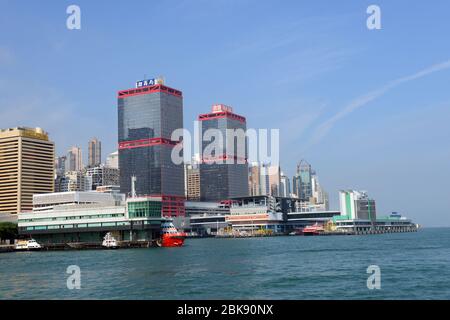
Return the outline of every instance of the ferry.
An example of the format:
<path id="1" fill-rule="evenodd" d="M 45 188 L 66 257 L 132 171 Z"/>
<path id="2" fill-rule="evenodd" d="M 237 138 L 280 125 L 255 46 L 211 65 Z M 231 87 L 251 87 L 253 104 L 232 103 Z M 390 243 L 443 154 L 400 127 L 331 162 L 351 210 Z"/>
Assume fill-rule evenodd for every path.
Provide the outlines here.
<path id="1" fill-rule="evenodd" d="M 317 223 L 313 224 L 315 225 L 305 227 L 303 230 L 303 234 L 304 236 L 317 235 L 324 233 L 324 226 Z"/>
<path id="2" fill-rule="evenodd" d="M 114 238 L 110 232 L 108 232 L 105 236 L 103 242 L 102 241 L 102 246 L 106 248 L 110 248 L 113 249 L 118 248 L 118 244 L 116 239 Z"/>
<path id="3" fill-rule="evenodd" d="M 162 247 L 178 247 L 183 246 L 185 238 L 187 237 L 186 233 L 178 231 L 170 220 L 168 220 L 161 223 L 161 233 L 162 233 L 160 241 L 157 242 L 158 245 Z"/>
<path id="4" fill-rule="evenodd" d="M 15 246 L 15 250 L 25 251 L 38 250 L 42 249 L 42 247 L 37 241 L 33 239 L 28 239 L 30 240 L 19 240 Z"/>

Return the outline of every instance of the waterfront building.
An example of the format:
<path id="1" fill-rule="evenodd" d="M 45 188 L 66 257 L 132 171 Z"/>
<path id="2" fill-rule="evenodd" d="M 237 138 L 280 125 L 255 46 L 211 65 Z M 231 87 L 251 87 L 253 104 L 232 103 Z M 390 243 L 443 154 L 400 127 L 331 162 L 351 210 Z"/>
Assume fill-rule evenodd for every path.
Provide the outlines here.
<path id="1" fill-rule="evenodd" d="M 34 194 L 53 192 L 54 188 L 54 168 L 55 150 L 54 143 L 49 140 L 48 134 L 39 128 L 33 128 L 20 127 L 0 130 L 0 213 L 16 214 L 24 211 L 28 211 L 32 209 L 32 198 Z"/>
<path id="2" fill-rule="evenodd" d="M 205 158 L 204 153 L 205 149 L 212 143 L 201 138 L 202 144 L 202 154 L 200 168 L 200 182 L 201 200 L 211 202 L 224 200 L 235 197 L 248 196 L 248 169 L 245 132 L 246 130 L 246 121 L 245 117 L 235 114 L 231 107 L 221 104 L 217 104 L 212 106 L 212 112 L 207 114 L 203 114 L 198 117 L 200 124 L 201 137 L 203 138 L 206 132 L 213 130 L 221 133 L 223 140 L 221 145 L 217 144 L 212 154 Z"/>
<path id="3" fill-rule="evenodd" d="M 74 146 L 72 148 L 68 150 L 66 157 L 65 172 L 71 171 L 80 171 L 84 168 L 82 156 L 82 152 L 81 148 Z"/>
<path id="4" fill-rule="evenodd" d="M 395 213 L 393 213 L 387 216 L 379 217 L 375 220 L 369 219 L 352 219 L 345 215 L 334 216 L 332 220 L 337 230 L 351 234 L 374 234 L 381 233 L 404 232 L 417 232 L 418 226 L 412 222 L 412 220 Z"/>
<path id="5" fill-rule="evenodd" d="M 106 193 L 120 193 L 120 186 L 118 185 L 107 185 L 103 186 L 98 186 L 95 191 L 97 192 Z"/>
<path id="6" fill-rule="evenodd" d="M 184 215 L 184 169 L 183 164 L 175 164 L 171 158 L 172 149 L 181 141 L 171 141 L 171 136 L 174 130 L 183 128 L 183 96 L 181 91 L 166 86 L 159 81 L 139 81 L 134 89 L 123 90 L 118 92 L 118 128 L 120 183 L 121 192 L 127 195 L 131 192 L 131 177 L 136 175 L 136 194 L 141 195 L 150 195 L 163 197 L 163 215 L 168 216 L 177 216 Z"/>
<path id="7" fill-rule="evenodd" d="M 314 210 L 308 211 L 296 211 L 287 213 L 286 222 L 286 231 L 289 232 L 298 229 L 305 228 L 303 227 L 314 225 L 315 223 L 324 224 L 331 220 L 335 217 L 340 215 L 340 211 L 334 210 L 319 210 L 322 208 L 314 208 Z"/>
<path id="8" fill-rule="evenodd" d="M 340 190 L 339 195 L 340 209 L 341 215 L 346 217 L 349 219 L 358 219 L 374 221 L 376 220 L 376 209 L 375 200 L 369 198 L 366 191 L 346 190 Z"/>
<path id="9" fill-rule="evenodd" d="M 92 185 L 91 189 L 95 191 L 98 187 L 110 185 L 119 185 L 120 177 L 120 173 L 119 169 L 109 167 L 102 164 L 94 167 L 89 167 L 86 171 L 87 176 L 91 177 L 92 181 Z"/>
<path id="10" fill-rule="evenodd" d="M 340 209 L 341 215 L 333 217 L 333 222 L 336 226 L 337 230 L 358 234 L 373 233 L 400 232 L 410 232 L 417 231 L 417 226 L 411 220 L 396 213 L 393 213 L 387 216 L 377 217 L 377 213 L 375 200 L 370 198 L 369 197 L 366 191 L 347 190 L 340 190 L 339 195 Z"/>
<path id="11" fill-rule="evenodd" d="M 115 151 L 107 156 L 106 161 L 106 166 L 110 168 L 120 169 L 119 168 L 119 155 L 118 151 Z"/>
<path id="12" fill-rule="evenodd" d="M 189 201 L 200 201 L 200 171 L 199 167 L 197 163 L 192 163 L 194 164 L 186 164 L 185 166 L 186 174 L 185 172 L 186 186 L 186 199 Z"/>
<path id="13" fill-rule="evenodd" d="M 244 232 L 248 233 L 261 232 L 267 232 L 273 234 L 285 233 L 285 224 L 288 212 L 295 212 L 298 199 L 286 198 L 263 195 L 264 196 L 254 196 L 235 198 L 232 199 L 230 210 L 230 215 L 226 216 L 226 220 L 229 224 L 234 232 Z"/>
<path id="14" fill-rule="evenodd" d="M 148 197 L 130 198 L 125 201 L 125 195 L 114 193 L 84 192 L 66 192 L 37 195 L 33 197 L 33 211 L 29 213 L 21 213 L 18 217 L 18 226 L 20 235 L 32 237 L 42 244 L 69 243 L 100 243 L 107 232 L 111 232 L 117 241 L 134 241 L 158 239 L 162 220 L 161 213 L 161 197 Z"/>
<path id="15" fill-rule="evenodd" d="M 175 226 L 182 228 L 185 232 L 192 233 L 193 235 L 202 236 L 215 235 L 224 231 L 229 225 L 225 217 L 230 214 L 230 202 L 208 202 L 186 201 L 185 205 L 186 211 L 186 217 L 187 219 L 185 225 L 179 224 Z"/>
<path id="16" fill-rule="evenodd" d="M 89 141 L 88 146 L 88 166 L 91 167 L 99 166 L 101 163 L 101 142 L 96 138 L 94 138 Z"/>

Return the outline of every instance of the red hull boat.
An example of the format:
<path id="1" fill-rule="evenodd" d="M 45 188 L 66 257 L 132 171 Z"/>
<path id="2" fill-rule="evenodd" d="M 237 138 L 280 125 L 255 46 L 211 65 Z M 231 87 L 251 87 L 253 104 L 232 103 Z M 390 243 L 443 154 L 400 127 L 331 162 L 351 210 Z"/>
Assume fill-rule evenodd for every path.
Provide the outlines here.
<path id="1" fill-rule="evenodd" d="M 308 226 L 303 229 L 303 235 L 307 236 L 314 235 L 319 235 L 324 232 L 324 228 L 323 225 L 319 225 L 318 223 L 315 224 L 311 226 Z"/>
<path id="2" fill-rule="evenodd" d="M 186 238 L 186 233 L 178 231 L 175 227 L 171 221 L 166 221 L 161 224 L 161 230 L 162 234 L 160 244 L 161 247 L 178 247 L 183 246 L 185 238 Z"/>

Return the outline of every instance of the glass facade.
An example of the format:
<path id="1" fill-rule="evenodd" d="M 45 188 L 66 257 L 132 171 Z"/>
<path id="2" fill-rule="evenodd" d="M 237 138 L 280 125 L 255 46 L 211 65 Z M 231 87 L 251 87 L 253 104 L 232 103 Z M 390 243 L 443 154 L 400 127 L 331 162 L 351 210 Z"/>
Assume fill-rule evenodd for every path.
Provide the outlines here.
<path id="1" fill-rule="evenodd" d="M 155 201 L 147 200 L 149 201 L 144 201 L 128 202 L 128 210 L 129 218 L 134 218 L 153 217 L 158 218 L 156 217 L 161 217 L 161 212 L 162 207 L 161 205 L 161 201 Z"/>
<path id="2" fill-rule="evenodd" d="M 248 170 L 245 133 L 246 129 L 246 123 L 241 119 L 236 119 L 228 114 L 224 116 L 208 119 L 201 120 L 201 132 L 202 138 L 208 129 L 217 129 L 222 133 L 223 141 L 223 148 L 215 148 L 211 155 L 212 159 L 207 159 L 203 158 L 200 167 L 200 192 L 202 201 L 219 201 L 231 198 L 248 196 Z M 227 134 L 227 129 L 241 129 L 245 136 L 233 135 Z M 202 140 L 202 155 L 206 147 L 214 142 Z M 220 163 L 224 158 L 233 159 L 233 163 Z"/>
<path id="3" fill-rule="evenodd" d="M 130 89 L 126 94 L 119 92 L 118 101 L 118 118 L 120 185 L 121 192 L 130 195 L 131 189 L 131 177 L 136 175 L 136 194 L 141 195 L 166 195 L 184 197 L 184 170 L 183 165 L 175 165 L 171 159 L 172 148 L 177 142 L 170 140 L 173 131 L 183 127 L 183 100 L 180 92 L 161 85 L 135 90 Z M 170 93 L 175 91 L 178 95 Z"/>

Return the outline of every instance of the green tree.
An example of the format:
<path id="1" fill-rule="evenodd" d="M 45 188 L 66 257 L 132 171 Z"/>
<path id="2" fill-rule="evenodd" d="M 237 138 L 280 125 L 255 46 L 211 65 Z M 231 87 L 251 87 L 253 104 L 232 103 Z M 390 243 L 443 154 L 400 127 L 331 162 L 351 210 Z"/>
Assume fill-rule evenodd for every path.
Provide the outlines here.
<path id="1" fill-rule="evenodd" d="M 17 238 L 18 236 L 18 228 L 17 224 L 9 222 L 2 222 L 4 223 L 0 223 L 0 239 L 6 240 L 8 239 L 12 240 Z"/>

